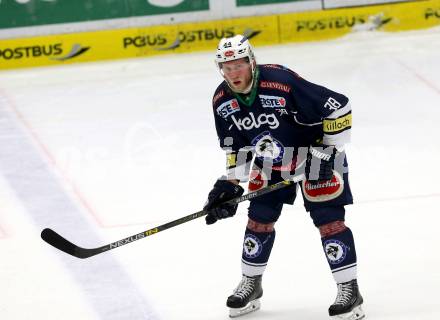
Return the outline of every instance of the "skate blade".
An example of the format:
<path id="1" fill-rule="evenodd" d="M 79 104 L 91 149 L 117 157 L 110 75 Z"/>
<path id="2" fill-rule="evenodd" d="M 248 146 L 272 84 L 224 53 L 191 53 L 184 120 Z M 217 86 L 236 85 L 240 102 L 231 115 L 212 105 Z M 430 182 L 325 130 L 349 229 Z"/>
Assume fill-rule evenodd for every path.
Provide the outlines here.
<path id="1" fill-rule="evenodd" d="M 360 320 L 365 318 L 365 315 L 361 305 L 360 305 L 356 307 L 351 311 L 347 313 L 338 315 L 331 317 L 331 319 L 335 319 L 352 320 Z"/>
<path id="2" fill-rule="evenodd" d="M 239 317 L 252 312 L 256 311 L 261 308 L 260 307 L 261 305 L 259 299 L 255 299 L 257 300 L 250 301 L 245 307 L 241 308 L 230 308 L 230 310 L 229 317 L 234 318 Z"/>

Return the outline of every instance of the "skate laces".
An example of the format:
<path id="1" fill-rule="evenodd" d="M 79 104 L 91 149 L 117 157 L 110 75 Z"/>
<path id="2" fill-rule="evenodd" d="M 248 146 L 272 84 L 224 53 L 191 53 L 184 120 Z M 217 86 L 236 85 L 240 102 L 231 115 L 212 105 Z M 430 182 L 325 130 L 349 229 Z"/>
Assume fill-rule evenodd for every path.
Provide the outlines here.
<path id="1" fill-rule="evenodd" d="M 353 294 L 354 289 L 350 282 L 346 282 L 348 283 L 341 283 L 337 285 L 338 287 L 338 291 L 336 299 L 334 304 L 339 304 L 343 305 L 348 303 L 351 298 Z"/>
<path id="2" fill-rule="evenodd" d="M 244 298 L 251 294 L 254 288 L 255 281 L 256 279 L 254 278 L 243 276 L 242 280 L 234 291 L 234 295 L 235 295 L 243 299 Z"/>

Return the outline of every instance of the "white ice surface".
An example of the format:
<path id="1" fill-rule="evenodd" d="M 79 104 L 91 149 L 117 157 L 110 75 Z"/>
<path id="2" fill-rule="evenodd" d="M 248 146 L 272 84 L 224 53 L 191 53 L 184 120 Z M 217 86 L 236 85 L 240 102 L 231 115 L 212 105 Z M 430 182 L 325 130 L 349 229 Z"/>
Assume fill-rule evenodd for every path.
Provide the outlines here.
<path id="1" fill-rule="evenodd" d="M 10 320 L 47 319 L 119 319 L 123 320 L 158 319 L 227 319 L 225 301 L 240 279 L 241 242 L 246 221 L 246 204 L 240 205 L 237 216 L 208 227 L 199 219 L 115 250 L 86 260 L 75 259 L 48 246 L 38 237 L 42 227 L 52 227 L 77 244 L 86 247 L 100 246 L 199 210 L 214 181 L 223 172 L 224 156 L 218 147 L 210 104 L 213 91 L 221 79 L 215 68 L 212 53 L 192 54 L 5 72 L 0 74 L 0 319 Z M 358 257 L 359 280 L 368 319 L 440 320 L 438 293 L 440 288 L 439 227 L 440 136 L 438 125 L 440 114 L 440 28 L 425 31 L 398 33 L 357 33 L 335 41 L 257 48 L 258 63 L 284 63 L 307 79 L 347 94 L 352 100 L 354 123 L 352 144 L 348 146 L 352 190 L 356 204 L 347 208 L 347 223 L 355 234 Z M 319 235 L 298 198 L 295 206 L 286 206 L 277 225 L 277 238 L 264 280 L 264 296 L 261 310 L 245 319 L 300 320 L 327 319 L 327 307 L 335 298 L 335 287 L 322 251 Z"/>

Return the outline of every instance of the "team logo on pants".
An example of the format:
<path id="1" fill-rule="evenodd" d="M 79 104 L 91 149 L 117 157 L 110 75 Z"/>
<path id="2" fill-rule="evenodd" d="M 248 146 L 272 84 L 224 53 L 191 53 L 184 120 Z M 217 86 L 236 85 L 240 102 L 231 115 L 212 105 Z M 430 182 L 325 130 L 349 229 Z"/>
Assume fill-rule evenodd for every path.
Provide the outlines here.
<path id="1" fill-rule="evenodd" d="M 245 237 L 243 245 L 243 251 L 245 256 L 250 259 L 258 257 L 261 254 L 262 250 L 262 244 L 260 240 L 255 236 L 251 234 L 246 234 Z"/>
<path id="2" fill-rule="evenodd" d="M 302 182 L 303 191 L 304 197 L 308 200 L 312 202 L 319 202 L 328 201 L 337 198 L 343 192 L 344 186 L 344 182 L 342 177 L 337 171 L 333 171 L 333 176 L 331 180 L 325 181 L 320 181 L 316 183 L 312 183 L 306 180 Z"/>
<path id="3" fill-rule="evenodd" d="M 324 242 L 324 249 L 328 260 L 330 264 L 338 264 L 340 263 L 346 258 L 347 250 L 348 249 L 346 245 L 340 241 L 335 239 L 331 239 Z"/>
<path id="4" fill-rule="evenodd" d="M 261 169 L 256 166 L 254 166 L 251 171 L 249 180 L 248 189 L 251 192 L 256 191 L 265 187 L 268 185 L 268 181 L 266 176 L 262 171 Z"/>

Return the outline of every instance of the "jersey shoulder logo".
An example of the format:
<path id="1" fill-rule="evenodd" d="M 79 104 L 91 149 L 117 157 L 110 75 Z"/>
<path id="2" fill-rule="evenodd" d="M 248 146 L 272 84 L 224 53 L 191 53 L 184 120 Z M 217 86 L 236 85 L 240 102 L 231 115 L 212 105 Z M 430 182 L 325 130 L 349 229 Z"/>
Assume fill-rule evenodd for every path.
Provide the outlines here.
<path id="1" fill-rule="evenodd" d="M 216 111 L 218 115 L 225 119 L 232 114 L 240 110 L 239 104 L 237 100 L 238 99 L 232 99 L 223 103 L 218 107 L 217 107 Z"/>

